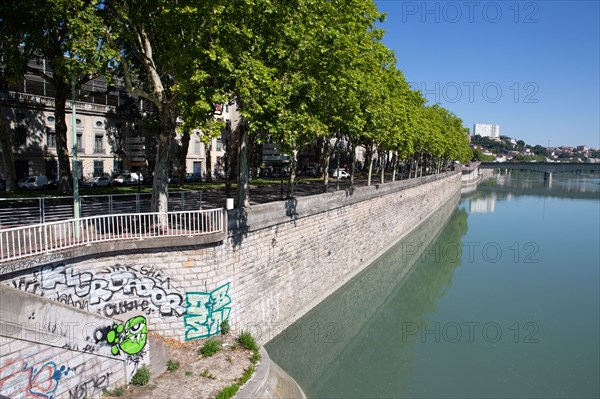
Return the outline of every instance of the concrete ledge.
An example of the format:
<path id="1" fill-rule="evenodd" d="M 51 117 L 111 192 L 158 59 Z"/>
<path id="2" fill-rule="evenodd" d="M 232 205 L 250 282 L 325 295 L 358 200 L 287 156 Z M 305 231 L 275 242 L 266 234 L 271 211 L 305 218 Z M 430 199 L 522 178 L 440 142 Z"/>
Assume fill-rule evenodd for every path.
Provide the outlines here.
<path id="1" fill-rule="evenodd" d="M 228 229 L 235 239 L 235 234 L 243 234 L 276 225 L 361 202 L 432 182 L 460 174 L 458 170 L 453 172 L 449 172 L 405 180 L 355 188 L 354 190 L 345 190 L 302 197 L 298 197 L 286 200 L 254 205 L 246 209 L 236 209 L 228 211 Z"/>
<path id="2" fill-rule="evenodd" d="M 101 242 L 86 246 L 75 247 L 49 253 L 1 263 L 0 266 L 0 275 L 8 274 L 45 264 L 70 259 L 83 258 L 104 255 L 115 255 L 134 252 L 151 249 L 174 249 L 196 247 L 205 247 L 211 245 L 218 245 L 227 239 L 227 232 L 193 236 L 182 236 L 151 238 L 139 240 L 124 240 Z"/>
<path id="3" fill-rule="evenodd" d="M 296 381 L 275 363 L 270 358 L 266 350 L 262 346 L 259 351 L 261 356 L 261 360 L 253 376 L 240 390 L 234 398 L 241 399 L 256 399 L 269 398 L 292 399 L 306 399 L 306 396 Z"/>

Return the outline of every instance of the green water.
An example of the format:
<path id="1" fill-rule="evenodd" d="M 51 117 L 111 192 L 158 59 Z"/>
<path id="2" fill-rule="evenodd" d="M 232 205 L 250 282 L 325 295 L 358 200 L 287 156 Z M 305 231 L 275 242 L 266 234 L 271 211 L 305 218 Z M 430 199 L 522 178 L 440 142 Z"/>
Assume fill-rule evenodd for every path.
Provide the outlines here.
<path id="1" fill-rule="evenodd" d="M 555 175 L 550 189 L 537 174 L 513 173 L 480 186 L 477 192 L 450 203 L 430 220 L 320 305 L 266 345 L 270 356 L 298 382 L 309 398 L 555 398 L 598 398 L 600 394 L 600 274 L 600 180 L 599 176 Z"/>

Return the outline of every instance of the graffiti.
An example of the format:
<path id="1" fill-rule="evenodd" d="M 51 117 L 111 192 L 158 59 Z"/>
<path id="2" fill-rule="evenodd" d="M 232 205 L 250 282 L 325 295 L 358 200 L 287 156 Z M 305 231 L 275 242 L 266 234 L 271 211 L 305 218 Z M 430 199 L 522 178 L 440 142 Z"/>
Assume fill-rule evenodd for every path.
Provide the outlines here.
<path id="1" fill-rule="evenodd" d="M 85 346 L 81 347 L 77 344 L 69 343 L 65 343 L 62 347 L 63 349 L 67 349 L 80 352 L 93 354 L 95 352 L 99 350 L 99 349 L 96 345 L 90 344 L 86 344 Z"/>
<path id="2" fill-rule="evenodd" d="M 96 392 L 106 388 L 108 389 L 111 372 L 108 372 L 99 376 L 92 376 L 89 380 L 79 384 L 73 389 L 69 390 L 69 399 L 80 399 L 92 397 Z"/>
<path id="3" fill-rule="evenodd" d="M 57 297 L 56 300 L 61 303 L 75 307 L 79 309 L 86 310 L 90 309 L 89 308 L 89 304 L 88 300 L 82 299 L 73 299 L 73 298 L 72 294 L 65 294 L 57 293 Z"/>
<path id="4" fill-rule="evenodd" d="M 59 367 L 53 362 L 49 362 L 38 368 L 31 367 L 22 359 L 13 359 L 0 368 L 0 393 L 5 396 L 12 397 L 52 398 L 57 388 L 62 377 L 67 376 L 71 369 L 64 366 Z"/>
<path id="5" fill-rule="evenodd" d="M 71 258 L 73 255 L 71 251 L 66 252 L 57 253 L 39 256 L 29 259 L 23 261 L 19 261 L 11 264 L 5 264 L 0 267 L 0 275 L 7 274 L 22 270 L 31 268 L 52 262 L 59 261 L 65 259 Z"/>
<path id="6" fill-rule="evenodd" d="M 180 317 L 186 312 L 183 303 L 183 296 L 171 287 L 171 282 L 169 278 L 165 278 L 153 267 L 145 266 L 138 270 L 134 267 L 117 265 L 103 270 L 95 274 L 88 271 L 80 271 L 62 264 L 44 266 L 29 279 L 22 278 L 12 282 L 15 288 L 41 295 L 56 295 L 56 300 L 84 310 L 92 310 L 108 316 L 112 316 L 124 313 L 129 310 L 138 310 L 149 314 L 155 310 L 162 316 L 171 316 Z M 112 306 L 106 306 L 108 302 Z"/>
<path id="7" fill-rule="evenodd" d="M 230 284 L 228 283 L 210 292 L 206 293 L 198 292 L 191 292 L 186 294 L 186 299 L 187 313 L 184 317 L 184 323 L 187 328 L 185 335 L 185 340 L 190 340 L 209 337 L 220 332 L 222 321 L 228 320 L 231 309 L 228 305 L 232 302 L 228 294 Z"/>
<path id="8" fill-rule="evenodd" d="M 150 302 L 147 300 L 140 300 L 137 299 L 133 300 L 128 300 L 120 301 L 117 303 L 109 303 L 105 305 L 102 312 L 105 317 L 111 317 L 123 314 L 128 312 L 133 311 L 143 312 L 148 315 L 152 313 L 153 309 L 150 308 Z"/>
<path id="9" fill-rule="evenodd" d="M 13 287 L 24 291 L 30 292 L 34 292 L 38 291 L 39 287 L 39 283 L 38 283 L 37 279 L 31 280 L 27 280 L 26 277 L 21 277 L 17 280 L 12 281 L 12 283 Z"/>
<path id="10" fill-rule="evenodd" d="M 145 348 L 147 337 L 147 325 L 146 318 L 142 316 L 137 316 L 128 320 L 123 324 L 114 324 L 110 330 L 106 333 L 105 338 L 107 342 L 111 345 L 111 351 L 114 356 L 119 355 L 122 350 L 125 354 L 134 355 L 139 353 Z"/>

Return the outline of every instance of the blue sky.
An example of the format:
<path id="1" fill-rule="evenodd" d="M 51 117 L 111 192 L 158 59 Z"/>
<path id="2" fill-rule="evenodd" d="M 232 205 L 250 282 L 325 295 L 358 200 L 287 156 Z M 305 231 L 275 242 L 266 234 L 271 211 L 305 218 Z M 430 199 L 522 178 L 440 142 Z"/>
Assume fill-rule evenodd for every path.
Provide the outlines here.
<path id="1" fill-rule="evenodd" d="M 524 140 L 528 143 L 553 146 L 574 145 L 600 146 L 600 0 L 582 1 L 409 1 L 385 0 L 376 2 L 379 10 L 388 14 L 382 27 L 387 31 L 383 42 L 396 52 L 399 67 L 414 88 L 419 88 L 430 103 L 438 102 L 461 118 L 465 126 L 472 129 L 474 123 L 500 124 L 501 134 Z"/>

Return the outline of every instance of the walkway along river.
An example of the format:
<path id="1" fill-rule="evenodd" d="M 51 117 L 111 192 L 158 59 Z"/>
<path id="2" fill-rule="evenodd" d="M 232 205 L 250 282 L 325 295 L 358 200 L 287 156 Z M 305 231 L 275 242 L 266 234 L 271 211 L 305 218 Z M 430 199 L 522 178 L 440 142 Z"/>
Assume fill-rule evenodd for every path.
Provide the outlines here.
<path id="1" fill-rule="evenodd" d="M 513 172 L 486 184 L 469 197 L 464 196 L 448 220 L 443 209 L 325 301 L 267 344 L 270 357 L 296 379 L 309 398 L 415 397 L 420 398 L 466 397 L 479 398 L 574 397 L 599 397 L 600 353 L 599 303 L 600 181 L 597 175 L 555 175 L 553 188 L 544 187 L 543 177 L 537 174 Z"/>

